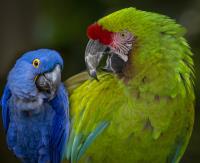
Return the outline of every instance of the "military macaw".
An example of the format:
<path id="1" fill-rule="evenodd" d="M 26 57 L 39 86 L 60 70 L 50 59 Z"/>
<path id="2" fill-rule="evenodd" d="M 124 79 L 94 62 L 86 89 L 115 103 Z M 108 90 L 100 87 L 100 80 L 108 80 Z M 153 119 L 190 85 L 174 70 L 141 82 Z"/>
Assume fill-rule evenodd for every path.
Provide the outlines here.
<path id="1" fill-rule="evenodd" d="M 134 8 L 126 8 L 113 13 L 99 20 L 88 27 L 87 34 L 89 41 L 85 53 L 85 59 L 88 72 L 80 73 L 69 79 L 65 83 L 69 92 L 71 127 L 70 135 L 65 152 L 65 157 L 72 163 L 78 162 L 93 163 L 178 163 L 187 147 L 192 131 L 194 119 L 194 110 L 193 67 L 192 53 L 189 46 L 184 38 L 185 29 L 167 16 L 149 12 L 141 11 Z M 102 67 L 98 65 L 106 64 Z M 103 57 L 106 62 L 103 62 Z"/>

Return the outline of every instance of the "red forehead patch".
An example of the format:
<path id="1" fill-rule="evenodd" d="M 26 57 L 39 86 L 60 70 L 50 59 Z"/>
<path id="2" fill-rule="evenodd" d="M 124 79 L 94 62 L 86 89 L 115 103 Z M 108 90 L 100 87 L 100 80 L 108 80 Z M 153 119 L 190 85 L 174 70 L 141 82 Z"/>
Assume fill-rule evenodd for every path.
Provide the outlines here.
<path id="1" fill-rule="evenodd" d="M 111 32 L 105 29 L 103 29 L 103 27 L 96 23 L 95 23 L 91 25 L 87 28 L 87 34 L 88 38 L 95 40 L 100 40 L 98 41 L 105 45 L 108 45 L 112 43 L 112 38 L 113 32 Z"/>

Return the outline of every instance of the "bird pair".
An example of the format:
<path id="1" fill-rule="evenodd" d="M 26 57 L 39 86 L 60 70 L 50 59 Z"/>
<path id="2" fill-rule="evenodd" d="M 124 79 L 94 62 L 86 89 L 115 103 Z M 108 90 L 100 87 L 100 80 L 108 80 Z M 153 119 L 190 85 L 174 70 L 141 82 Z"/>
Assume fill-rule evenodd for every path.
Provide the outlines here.
<path id="1" fill-rule="evenodd" d="M 154 13 L 142 11 L 132 8 L 126 8 L 113 13 L 101 19 L 88 27 L 87 34 L 89 41 L 85 53 L 85 61 L 88 72 L 84 72 L 71 77 L 63 84 L 61 80 L 61 71 L 63 67 L 63 61 L 59 53 L 53 50 L 43 49 L 28 52 L 19 58 L 9 74 L 2 98 L 2 118 L 7 137 L 8 148 L 24 163 L 46 162 L 59 163 L 63 160 L 67 160 L 72 163 L 80 162 L 95 163 L 175 163 L 179 162 L 187 146 L 193 128 L 194 114 L 193 67 L 192 54 L 188 45 L 183 37 L 185 32 L 184 28 L 166 16 Z M 100 70 L 100 62 L 106 57 L 105 66 Z"/>

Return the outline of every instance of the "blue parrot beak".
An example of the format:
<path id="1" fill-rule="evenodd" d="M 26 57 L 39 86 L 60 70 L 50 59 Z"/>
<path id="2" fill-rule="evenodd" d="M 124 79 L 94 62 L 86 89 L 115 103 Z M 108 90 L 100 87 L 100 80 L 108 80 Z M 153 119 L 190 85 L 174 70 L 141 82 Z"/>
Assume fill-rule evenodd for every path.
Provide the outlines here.
<path id="1" fill-rule="evenodd" d="M 101 44 L 98 40 L 94 40 L 90 39 L 87 45 L 85 53 L 85 60 L 88 71 L 90 76 L 96 79 L 97 80 L 98 80 L 96 70 L 103 56 L 103 55 L 108 47 L 105 45 Z"/>
<path id="2" fill-rule="evenodd" d="M 36 87 L 37 87 L 39 91 L 43 92 L 49 95 L 50 98 L 54 97 L 55 93 L 57 90 L 61 82 L 61 69 L 59 65 L 55 65 L 57 66 L 53 69 L 53 71 L 42 74 L 37 77 L 35 83 L 36 83 Z"/>

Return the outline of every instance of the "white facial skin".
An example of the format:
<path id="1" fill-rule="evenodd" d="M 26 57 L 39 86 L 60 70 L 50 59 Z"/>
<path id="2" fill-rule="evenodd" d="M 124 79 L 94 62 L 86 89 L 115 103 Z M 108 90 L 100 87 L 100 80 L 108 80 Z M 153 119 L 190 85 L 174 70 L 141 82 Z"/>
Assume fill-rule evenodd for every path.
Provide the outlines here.
<path id="1" fill-rule="evenodd" d="M 134 39 L 134 37 L 131 32 L 125 30 L 125 31 L 113 34 L 113 40 L 111 44 L 109 46 L 111 50 L 111 52 L 116 54 L 125 62 L 129 61 L 128 60 L 128 56 L 127 56 L 129 52 L 132 48 L 133 43 Z"/>
<path id="2" fill-rule="evenodd" d="M 112 35 L 112 42 L 108 45 L 103 44 L 101 41 L 97 40 L 90 39 L 87 45 L 85 53 L 85 60 L 88 71 L 90 76 L 97 79 L 97 75 L 96 70 L 100 62 L 104 55 L 104 54 L 108 54 L 106 65 L 104 68 L 105 70 L 110 71 L 117 73 L 121 72 L 125 64 L 128 60 L 128 55 L 131 50 L 132 50 L 134 41 L 134 37 L 132 33 L 126 30 L 125 31 L 114 33 Z"/>

